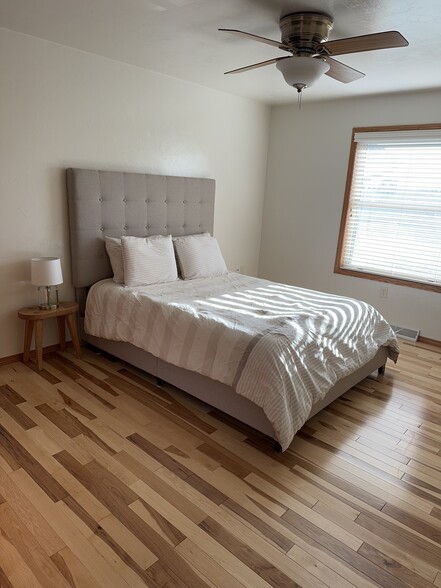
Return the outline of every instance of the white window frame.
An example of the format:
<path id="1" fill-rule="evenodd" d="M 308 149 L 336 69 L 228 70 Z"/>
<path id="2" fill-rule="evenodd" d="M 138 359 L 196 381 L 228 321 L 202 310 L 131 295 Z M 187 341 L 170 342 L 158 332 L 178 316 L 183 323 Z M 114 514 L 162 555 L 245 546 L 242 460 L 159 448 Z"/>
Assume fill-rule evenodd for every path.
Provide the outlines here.
<path id="1" fill-rule="evenodd" d="M 359 145 L 368 143 L 375 144 L 396 142 L 401 143 L 410 142 L 414 145 L 433 141 L 435 137 L 441 137 L 441 124 L 432 124 L 428 125 L 414 125 L 379 127 L 353 128 L 345 193 L 341 221 L 335 266 L 334 271 L 337 273 L 367 279 L 441 292 L 441 286 L 438 278 L 433 282 L 424 280 L 417 276 L 407 276 L 387 275 L 378 270 L 378 274 L 370 267 L 364 267 L 351 264 L 350 244 L 348 224 L 350 215 L 354 212 L 356 205 L 356 197 L 352 202 L 352 193 L 356 194 L 361 177 L 355 177 L 357 172 L 353 169 L 356 162 L 357 149 Z M 348 254 L 345 253 L 348 246 Z"/>

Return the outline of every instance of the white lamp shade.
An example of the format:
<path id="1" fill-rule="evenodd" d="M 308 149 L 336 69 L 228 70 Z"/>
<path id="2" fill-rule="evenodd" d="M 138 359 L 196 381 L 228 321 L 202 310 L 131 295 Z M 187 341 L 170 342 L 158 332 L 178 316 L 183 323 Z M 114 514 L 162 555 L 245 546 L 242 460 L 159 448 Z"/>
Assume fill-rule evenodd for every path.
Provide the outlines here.
<path id="1" fill-rule="evenodd" d="M 37 258 L 31 259 L 31 283 L 36 286 L 52 286 L 61 284 L 63 281 L 61 262 L 59 258 L 49 257 L 44 257 L 42 258 Z"/>
<path id="2" fill-rule="evenodd" d="M 329 64 L 322 60 L 317 58 L 301 56 L 295 56 L 282 59 L 276 63 L 276 67 L 283 75 L 287 83 L 291 86 L 298 84 L 302 86 L 310 87 L 323 75 L 329 70 Z"/>

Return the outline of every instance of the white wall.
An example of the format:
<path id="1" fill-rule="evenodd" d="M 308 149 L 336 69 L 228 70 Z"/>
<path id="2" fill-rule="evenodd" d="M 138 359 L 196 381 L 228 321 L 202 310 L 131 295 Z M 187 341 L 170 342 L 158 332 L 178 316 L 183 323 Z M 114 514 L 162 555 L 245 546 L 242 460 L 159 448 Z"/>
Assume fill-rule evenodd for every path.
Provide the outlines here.
<path id="1" fill-rule="evenodd" d="M 352 127 L 441 122 L 441 92 L 412 93 L 314 103 L 309 103 L 306 90 L 300 112 L 296 105 L 273 107 L 272 112 L 266 191 L 259 272 L 262 277 L 315 289 L 359 298 L 372 304 L 391 322 L 420 329 L 423 336 L 441 340 L 441 294 L 334 274 L 333 272 L 345 185 Z M 380 299 L 379 295 L 381 286 L 388 286 L 388 299 Z"/>
<path id="2" fill-rule="evenodd" d="M 70 284 L 67 213 L 64 169 L 70 166 L 216 178 L 215 230 L 229 268 L 241 263 L 246 273 L 257 274 L 269 132 L 270 108 L 263 105 L 156 74 L 131 66 L 0 28 L 0 358 L 22 351 L 23 324 L 16 316 L 17 308 L 36 302 L 36 293 L 30 284 L 30 258 L 34 256 L 60 256 L 66 280 L 60 291 L 64 299 L 72 298 L 73 290 Z M 55 330 L 47 329 L 44 345 L 56 343 Z"/>

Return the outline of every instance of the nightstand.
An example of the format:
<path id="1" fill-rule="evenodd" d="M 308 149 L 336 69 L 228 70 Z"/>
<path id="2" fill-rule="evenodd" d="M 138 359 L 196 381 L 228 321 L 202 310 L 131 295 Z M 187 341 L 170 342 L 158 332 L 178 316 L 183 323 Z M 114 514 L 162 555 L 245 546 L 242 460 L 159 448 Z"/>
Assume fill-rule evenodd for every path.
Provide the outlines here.
<path id="1" fill-rule="evenodd" d="M 35 331 L 35 342 L 37 365 L 38 370 L 42 370 L 43 346 L 43 324 L 45 320 L 52 318 L 57 318 L 57 323 L 60 349 L 65 350 L 65 324 L 67 323 L 76 355 L 79 359 L 81 357 L 80 342 L 77 329 L 77 322 L 78 304 L 75 302 L 61 302 L 58 308 L 53 310 L 43 310 L 38 307 L 33 307 L 23 308 L 18 311 L 18 318 L 25 320 L 25 330 L 24 343 L 23 362 L 29 361 L 30 348 L 32 339 L 33 332 Z"/>

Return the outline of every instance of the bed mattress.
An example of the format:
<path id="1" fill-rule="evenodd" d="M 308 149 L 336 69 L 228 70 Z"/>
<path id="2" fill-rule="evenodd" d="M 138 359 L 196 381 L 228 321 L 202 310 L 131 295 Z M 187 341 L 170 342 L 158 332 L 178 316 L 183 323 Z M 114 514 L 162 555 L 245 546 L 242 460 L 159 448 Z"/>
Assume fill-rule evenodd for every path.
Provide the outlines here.
<path id="1" fill-rule="evenodd" d="M 233 273 L 215 277 L 130 288 L 116 284 L 110 279 L 99 282 L 90 289 L 87 300 L 84 326 L 87 333 L 106 339 L 128 342 L 171 364 L 199 373 L 227 385 L 262 408 L 274 428 L 276 438 L 284 451 L 307 419 L 314 404 L 322 399 L 337 382 L 355 371 L 374 357 L 380 346 L 388 346 L 388 357 L 396 361 L 399 350 L 395 336 L 388 323 L 372 306 L 358 300 L 322 293 Z"/>

